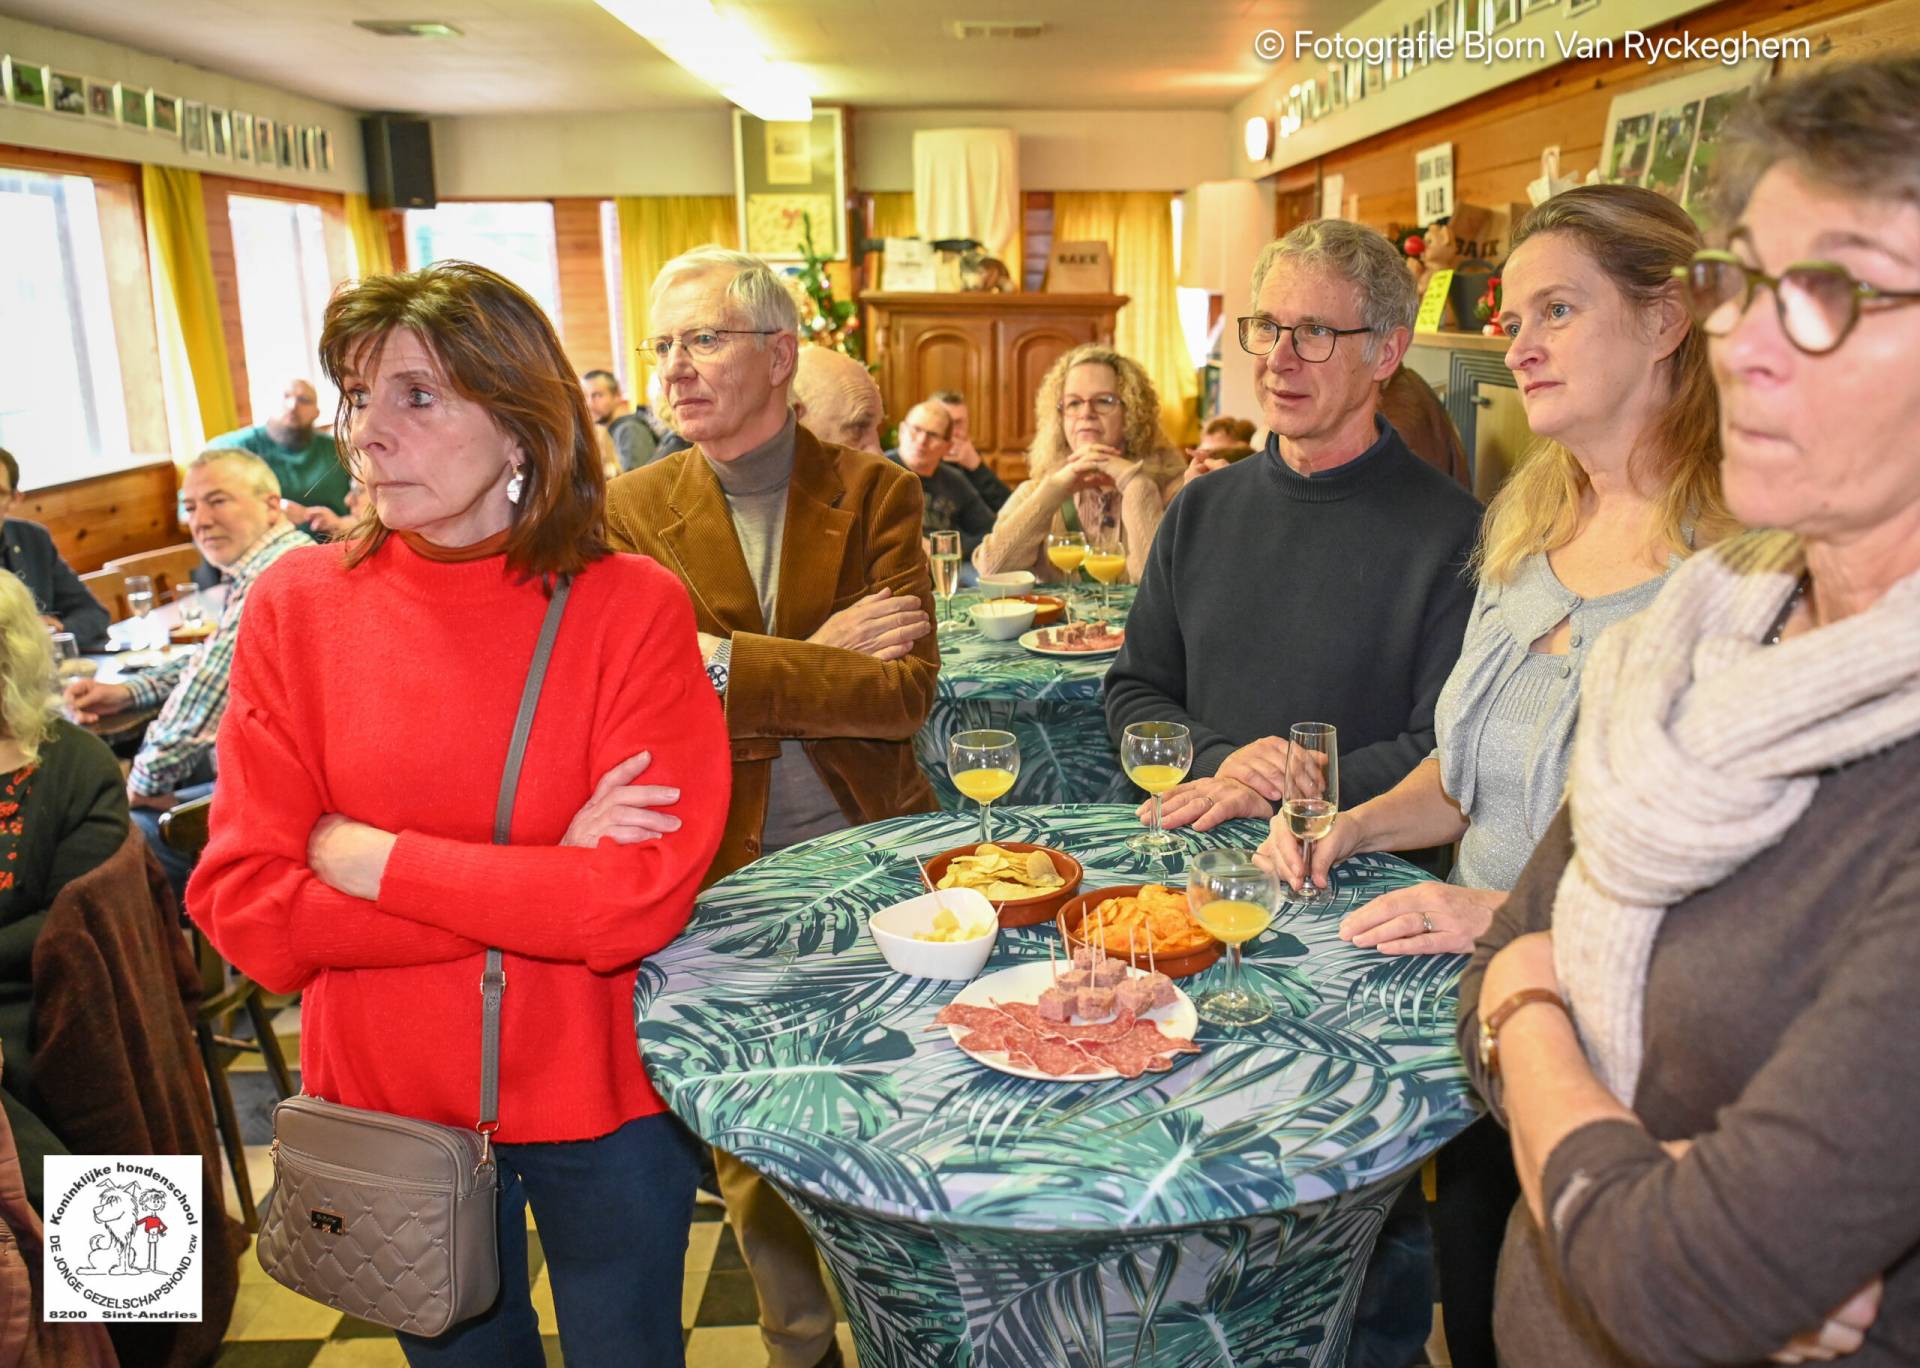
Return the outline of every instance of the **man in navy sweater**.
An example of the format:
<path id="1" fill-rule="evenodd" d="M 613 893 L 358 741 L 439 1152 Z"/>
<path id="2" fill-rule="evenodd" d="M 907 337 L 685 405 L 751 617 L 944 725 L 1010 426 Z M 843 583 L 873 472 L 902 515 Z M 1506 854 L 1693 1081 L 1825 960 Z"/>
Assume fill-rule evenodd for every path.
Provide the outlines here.
<path id="1" fill-rule="evenodd" d="M 1434 704 L 1459 651 L 1474 589 L 1464 572 L 1481 511 L 1472 496 L 1419 459 L 1377 412 L 1378 383 L 1395 372 L 1407 348 L 1418 298 L 1399 255 L 1381 234 L 1340 220 L 1303 225 L 1264 250 L 1255 268 L 1252 314 L 1239 320 L 1240 345 L 1254 357 L 1256 384 L 1270 436 L 1265 451 L 1193 481 L 1171 504 L 1156 534 L 1121 652 L 1106 679 L 1106 710 L 1116 746 L 1127 723 L 1148 720 L 1181 721 L 1192 730 L 1195 754 L 1189 781 L 1165 795 L 1165 824 L 1206 830 L 1235 817 L 1270 817 L 1284 797 L 1291 723 L 1332 722 L 1339 728 L 1341 804 L 1351 806 L 1392 788 L 1434 748 Z"/>

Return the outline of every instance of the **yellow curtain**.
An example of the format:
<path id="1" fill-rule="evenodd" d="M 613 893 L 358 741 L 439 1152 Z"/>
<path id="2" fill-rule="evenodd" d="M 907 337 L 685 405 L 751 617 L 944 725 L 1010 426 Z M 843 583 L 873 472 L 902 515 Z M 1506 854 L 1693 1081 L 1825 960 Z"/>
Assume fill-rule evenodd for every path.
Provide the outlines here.
<path id="1" fill-rule="evenodd" d="M 351 192 L 345 195 L 345 216 L 354 252 L 356 277 L 391 274 L 395 269 L 386 223 L 381 214 L 371 208 L 368 197 L 364 194 Z"/>
<path id="2" fill-rule="evenodd" d="M 623 335 L 628 352 L 622 374 L 638 374 L 637 349 L 648 336 L 647 301 L 653 281 L 668 260 L 695 247 L 711 244 L 737 249 L 740 242 L 734 197 L 714 196 L 618 197 L 615 202 L 619 226 Z"/>
<path id="3" fill-rule="evenodd" d="M 1115 349 L 1141 364 L 1157 389 L 1161 404 L 1163 430 L 1182 446 L 1195 440 L 1197 378 L 1178 315 L 1171 210 L 1172 194 L 1157 192 L 1056 192 L 1054 196 L 1053 242 L 1105 240 L 1113 257 L 1113 292 L 1130 297 L 1116 319 Z"/>
<path id="4" fill-rule="evenodd" d="M 177 458 L 191 458 L 206 439 L 240 426 L 213 271 L 200 173 L 146 163 L 142 168 L 144 215 L 152 268 L 163 377 L 168 393 L 169 423 Z"/>
<path id="5" fill-rule="evenodd" d="M 873 225 L 872 236 L 876 238 L 910 238 L 918 235 L 913 192 L 876 192 L 870 196 L 873 207 Z"/>

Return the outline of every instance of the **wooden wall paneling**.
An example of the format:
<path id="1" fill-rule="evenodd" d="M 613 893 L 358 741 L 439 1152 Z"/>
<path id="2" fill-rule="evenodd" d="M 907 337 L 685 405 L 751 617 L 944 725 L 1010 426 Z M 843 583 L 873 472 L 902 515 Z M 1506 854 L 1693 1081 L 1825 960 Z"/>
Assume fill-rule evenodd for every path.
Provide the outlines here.
<path id="1" fill-rule="evenodd" d="M 553 202 L 557 270 L 561 316 L 555 322 L 576 373 L 598 368 L 619 371 L 614 365 L 612 327 L 608 299 L 600 198 L 554 198 Z"/>
<path id="2" fill-rule="evenodd" d="M 1023 197 L 1022 252 L 1022 288 L 1032 291 L 1042 290 L 1052 243 L 1054 202 L 1052 192 L 1027 192 Z"/>
<path id="3" fill-rule="evenodd" d="M 981 435 L 994 433 L 995 394 L 990 382 L 994 343 L 992 322 L 985 318 L 916 318 L 911 315 L 894 315 L 882 376 L 883 392 L 888 419 L 900 423 L 911 408 L 936 390 L 955 390 L 968 398 L 971 431 Z"/>
<path id="4" fill-rule="evenodd" d="M 1047 373 L 1061 356 L 1079 345 L 1099 340 L 1100 326 L 1095 320 L 1043 318 L 1009 318 L 998 322 L 1000 367 L 995 404 L 1000 415 L 998 448 L 1003 454 L 995 464 L 1004 478 L 1025 477 L 1025 453 L 1036 436 L 1035 398 Z"/>
<path id="5" fill-rule="evenodd" d="M 1920 50 L 1920 7 L 1911 0 L 1893 0 L 1810 26 L 1804 31 L 1815 40 L 1811 59 L 1781 59 L 1781 74 L 1790 76 L 1833 61 L 1856 60 Z"/>
<path id="6" fill-rule="evenodd" d="M 233 243 L 227 178 L 202 176 L 202 191 L 207 223 L 209 249 L 238 418 L 242 427 L 252 424 L 251 398 Z"/>
<path id="7" fill-rule="evenodd" d="M 179 543 L 183 535 L 176 521 L 176 471 L 170 460 L 95 478 L 51 486 L 29 492 L 18 516 L 46 525 L 62 555 L 77 572 L 85 573 L 99 568 L 108 560 Z"/>
<path id="8" fill-rule="evenodd" d="M 1618 94 L 1711 66 L 1711 62 L 1661 63 L 1654 67 L 1622 53 L 1616 56 L 1564 63 L 1332 153 L 1318 163 L 1324 173 L 1344 175 L 1346 194 L 1359 197 L 1359 219 L 1379 228 L 1415 221 L 1414 155 L 1421 148 L 1443 140 L 1455 143 L 1456 199 L 1481 204 L 1525 203 L 1525 185 L 1538 176 L 1541 147 L 1558 142 L 1563 172 L 1583 175 L 1598 162 L 1609 104 Z M 1881 12 L 1901 17 L 1889 27 L 1920 39 L 1920 19 L 1911 0 L 1899 0 L 1863 11 L 1857 0 L 1727 0 L 1647 31 L 1656 40 L 1684 32 L 1703 37 L 1746 31 L 1756 37 L 1789 34 L 1820 25 L 1838 31 L 1838 42 L 1862 48 L 1888 26 L 1868 16 Z"/>

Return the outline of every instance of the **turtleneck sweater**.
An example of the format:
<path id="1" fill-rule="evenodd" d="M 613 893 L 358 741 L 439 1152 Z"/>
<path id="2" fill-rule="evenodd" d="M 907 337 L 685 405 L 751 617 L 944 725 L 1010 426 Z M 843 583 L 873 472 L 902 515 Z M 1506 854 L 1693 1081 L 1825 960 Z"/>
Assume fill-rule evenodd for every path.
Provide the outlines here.
<path id="1" fill-rule="evenodd" d="M 774 634 L 788 495 L 795 458 L 796 417 L 790 410 L 783 426 L 770 440 L 730 461 L 721 462 L 702 454 L 723 490 L 745 565 L 755 586 L 766 632 Z M 786 740 L 772 766 L 766 816 L 761 835 L 762 849 L 767 853 L 847 826 L 842 811 L 798 740 Z"/>
<path id="2" fill-rule="evenodd" d="M 1122 649 L 1106 680 L 1107 714 L 1116 745 L 1127 723 L 1149 720 L 1183 721 L 1194 733 L 1193 777 L 1211 776 L 1235 749 L 1304 721 L 1334 722 L 1341 738 L 1340 802 L 1347 808 L 1390 789 L 1433 749 L 1435 702 L 1459 652 L 1474 589 L 1463 570 L 1477 532 L 1481 508 L 1469 493 L 1415 456 L 1389 425 L 1377 420 L 1375 444 L 1351 461 L 1306 478 L 1286 465 L 1273 438 L 1264 452 L 1194 481 L 1171 503 L 1156 535 Z"/>
<path id="3" fill-rule="evenodd" d="M 501 1015 L 500 1140 L 519 1143 L 592 1139 L 661 1108 L 632 1033 L 636 965 L 678 935 L 721 837 L 730 797 L 730 753 L 723 718 L 699 660 L 691 601 L 677 578 L 644 556 L 608 555 L 575 576 L 529 737 L 506 846 L 490 844 L 497 795 L 527 670 L 549 601 L 538 582 L 511 572 L 502 553 L 471 560 L 423 556 L 397 535 L 349 570 L 341 544 L 291 550 L 252 589 L 232 666 L 209 843 L 187 890 L 188 910 L 226 957 L 273 992 L 303 991 L 302 1084 L 329 1100 L 456 1125 L 473 1125 L 479 1093 L 481 1005 L 478 987 L 486 946 L 504 950 L 508 983 Z M 653 759 L 641 782 L 679 787 L 680 829 L 658 840 L 583 848 L 560 843 L 605 772 L 644 749 Z M 317 820 L 334 813 L 396 835 L 375 898 L 354 897 L 323 882 L 309 866 L 308 843 Z"/>

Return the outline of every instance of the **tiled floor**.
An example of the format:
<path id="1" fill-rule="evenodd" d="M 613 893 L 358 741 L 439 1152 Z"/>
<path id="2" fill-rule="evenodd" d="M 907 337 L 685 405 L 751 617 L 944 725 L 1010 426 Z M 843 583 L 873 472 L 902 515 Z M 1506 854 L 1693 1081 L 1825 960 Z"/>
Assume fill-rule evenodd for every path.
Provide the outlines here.
<path id="1" fill-rule="evenodd" d="M 250 1252 L 241 1259 L 241 1286 L 223 1351 L 214 1368 L 401 1368 L 405 1360 L 389 1330 L 344 1316 L 289 1291 L 269 1279 Z M 702 1194 L 691 1231 L 681 1303 L 689 1368 L 757 1368 L 766 1361 L 757 1326 L 757 1306 L 750 1278 L 718 1201 Z M 263 1198 L 272 1181 L 268 1148 L 272 1092 L 256 1058 L 244 1057 L 233 1066 L 233 1084 L 246 1138 L 249 1171 L 256 1200 Z M 536 1231 L 529 1235 L 530 1270 L 534 1276 L 533 1299 L 540 1315 L 549 1365 L 563 1364 L 556 1335 L 551 1292 Z M 290 1061 L 298 1059 L 298 1011 L 294 1009 L 280 1015 L 275 1023 Z M 1428 1348 L 1431 1363 L 1443 1368 L 1447 1362 L 1436 1313 L 1436 1330 Z M 850 1333 L 843 1321 L 837 1334 L 848 1365 L 856 1362 Z M 239 1210 L 229 1182 L 227 1203 L 237 1216 Z"/>

